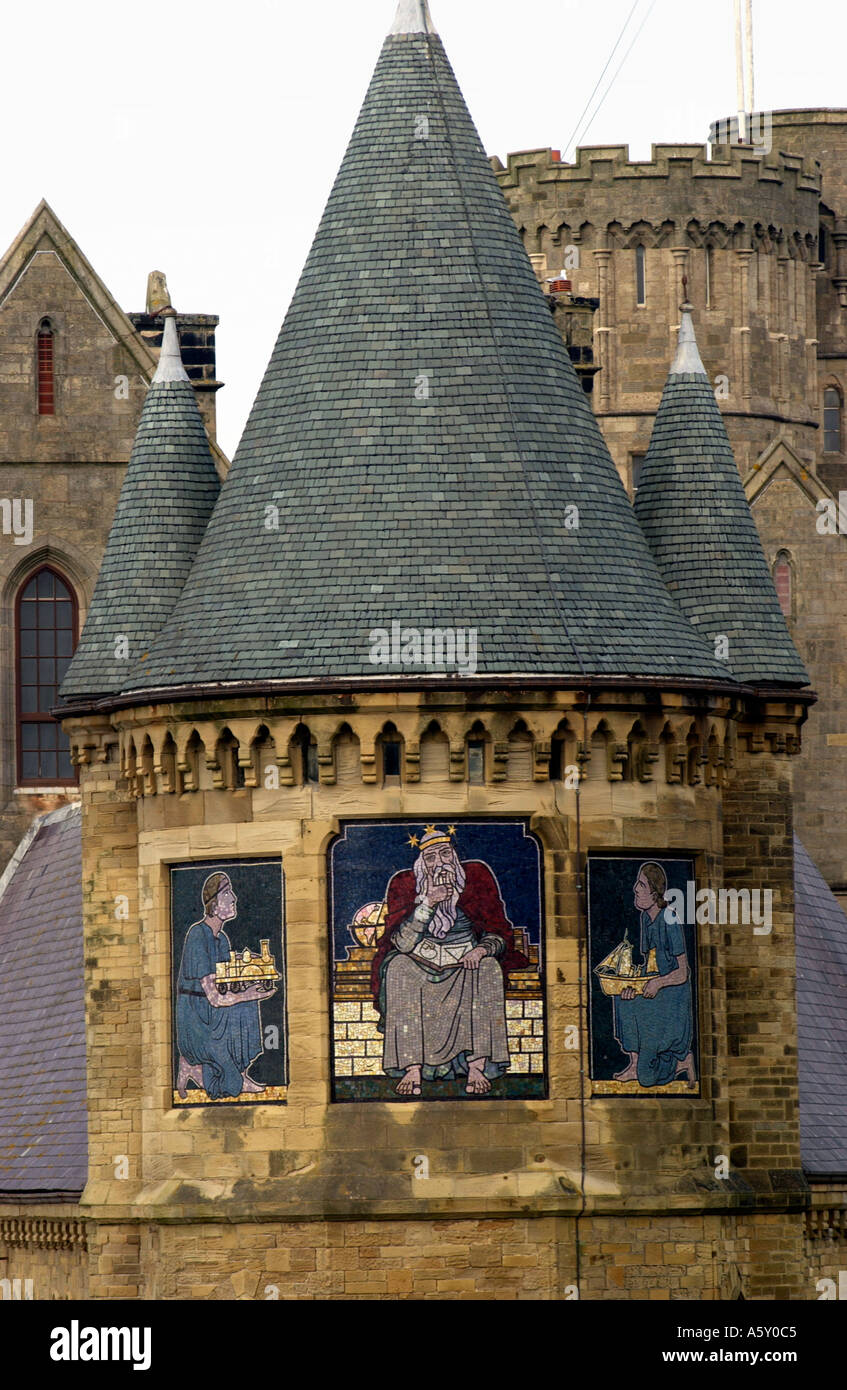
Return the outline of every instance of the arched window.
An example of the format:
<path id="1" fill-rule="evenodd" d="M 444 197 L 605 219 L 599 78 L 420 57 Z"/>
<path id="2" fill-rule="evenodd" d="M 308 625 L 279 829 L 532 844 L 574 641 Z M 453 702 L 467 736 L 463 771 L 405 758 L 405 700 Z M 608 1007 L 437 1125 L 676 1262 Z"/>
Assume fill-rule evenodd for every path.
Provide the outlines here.
<path id="1" fill-rule="evenodd" d="M 55 411 L 54 366 L 54 332 L 49 319 L 45 318 L 40 323 L 37 335 L 37 398 L 39 415 L 53 415 Z"/>
<path id="2" fill-rule="evenodd" d="M 714 248 L 709 244 L 705 249 L 705 270 L 706 292 L 706 309 L 713 309 L 716 303 L 715 298 L 715 267 Z"/>
<path id="3" fill-rule="evenodd" d="M 319 779 L 318 753 L 316 739 L 307 726 L 300 724 L 295 730 L 291 741 L 293 746 L 299 749 L 300 773 L 300 784 L 318 783 Z"/>
<path id="4" fill-rule="evenodd" d="M 646 454 L 642 453 L 631 453 L 630 459 L 632 486 L 632 494 L 634 498 L 639 486 L 641 475 Z"/>
<path id="5" fill-rule="evenodd" d="M 487 738 L 484 726 L 480 721 L 476 721 L 469 732 L 466 742 L 467 758 L 467 781 L 472 784 L 484 784 L 486 779 L 486 748 Z"/>
<path id="6" fill-rule="evenodd" d="M 780 606 L 786 619 L 791 619 L 793 615 L 793 575 L 791 561 L 786 552 L 782 551 L 778 554 L 773 571 L 773 580 Z"/>
<path id="7" fill-rule="evenodd" d="M 824 453 L 840 453 L 842 449 L 842 400 L 840 391 L 835 387 L 827 387 L 824 392 L 824 408 L 823 413 L 824 435 Z"/>
<path id="8" fill-rule="evenodd" d="M 639 244 L 636 248 L 636 302 L 639 307 L 646 306 L 646 250 L 643 244 Z"/>
<path id="9" fill-rule="evenodd" d="M 401 781 L 401 773 L 403 754 L 403 743 L 401 737 L 393 723 L 389 721 L 384 727 L 377 740 L 377 745 L 381 752 L 383 785 L 399 785 Z"/>
<path id="10" fill-rule="evenodd" d="M 77 641 L 77 605 L 75 595 L 66 580 L 49 566 L 44 566 L 29 578 L 20 589 L 16 606 L 16 648 L 18 747 L 18 774 L 20 785 L 72 783 L 76 780 L 71 762 L 68 737 L 49 711 L 58 703 L 58 690 L 70 662 Z"/>

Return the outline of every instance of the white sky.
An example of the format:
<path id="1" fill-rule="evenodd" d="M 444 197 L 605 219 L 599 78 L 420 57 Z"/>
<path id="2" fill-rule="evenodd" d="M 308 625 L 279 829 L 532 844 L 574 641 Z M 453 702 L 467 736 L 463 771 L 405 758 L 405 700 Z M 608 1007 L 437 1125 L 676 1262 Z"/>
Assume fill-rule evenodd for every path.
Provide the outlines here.
<path id="1" fill-rule="evenodd" d="M 107 0 L 43 0 L 3 8 L 5 66 L 0 94 L 3 152 L 0 245 L 4 250 L 44 196 L 125 310 L 143 310 L 148 270 L 163 269 L 179 310 L 218 313 L 218 376 L 227 383 L 218 395 L 219 443 L 232 456 L 299 275 L 395 8 L 395 0 L 224 0 L 149 0 L 136 6 Z M 489 154 L 551 145 L 564 151 L 633 3 L 638 6 L 593 104 L 597 103 L 651 5 L 647 0 L 430 0 L 432 13 Z M 583 144 L 629 143 L 633 157 L 648 158 L 651 142 L 706 141 L 710 120 L 735 111 L 733 0 L 658 0 Z M 792 0 L 755 0 L 756 106 L 761 110 L 809 106 L 847 107 L 847 5 L 844 0 L 816 0 L 805 9 Z"/>

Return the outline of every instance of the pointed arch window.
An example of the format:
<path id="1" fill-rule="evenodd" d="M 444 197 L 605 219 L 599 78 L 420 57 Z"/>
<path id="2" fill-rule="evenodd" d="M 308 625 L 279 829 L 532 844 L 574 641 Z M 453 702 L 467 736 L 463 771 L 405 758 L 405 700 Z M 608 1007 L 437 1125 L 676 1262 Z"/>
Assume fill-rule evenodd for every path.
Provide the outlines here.
<path id="1" fill-rule="evenodd" d="M 706 309 L 712 309 L 716 307 L 715 290 L 715 261 L 714 248 L 711 244 L 705 247 L 705 269 Z"/>
<path id="2" fill-rule="evenodd" d="M 300 750 L 300 772 L 302 785 L 319 782 L 319 771 L 317 741 L 307 726 L 300 724 L 292 735 L 292 743 Z"/>
<path id="3" fill-rule="evenodd" d="M 635 248 L 636 264 L 636 305 L 643 308 L 646 304 L 646 248 L 642 243 Z"/>
<path id="4" fill-rule="evenodd" d="M 824 390 L 823 409 L 824 439 L 824 453 L 840 453 L 842 449 L 842 396 L 837 387 L 829 387 Z"/>
<path id="5" fill-rule="evenodd" d="M 71 761 L 68 737 L 49 712 L 58 702 L 59 687 L 69 665 L 77 641 L 78 609 L 76 597 L 68 581 L 50 566 L 43 566 L 22 583 L 16 602 L 16 658 L 18 778 L 21 786 L 73 784 L 76 779 Z"/>
<path id="6" fill-rule="evenodd" d="M 54 331 L 49 318 L 43 318 L 39 326 L 36 339 L 37 360 L 37 402 L 39 415 L 55 415 L 54 348 Z"/>
<path id="7" fill-rule="evenodd" d="M 634 497 L 640 484 L 640 481 L 646 454 L 642 453 L 631 453 L 630 458 L 632 489 L 632 496 Z"/>
<path id="8" fill-rule="evenodd" d="M 780 606 L 786 619 L 790 620 L 793 616 L 794 595 L 793 590 L 793 567 L 789 556 L 786 551 L 781 551 L 777 556 L 773 571 L 773 580 Z"/>
<path id="9" fill-rule="evenodd" d="M 390 721 L 384 727 L 377 740 L 377 746 L 381 756 L 383 785 L 400 785 L 403 754 L 403 744 L 402 739 L 395 725 Z"/>

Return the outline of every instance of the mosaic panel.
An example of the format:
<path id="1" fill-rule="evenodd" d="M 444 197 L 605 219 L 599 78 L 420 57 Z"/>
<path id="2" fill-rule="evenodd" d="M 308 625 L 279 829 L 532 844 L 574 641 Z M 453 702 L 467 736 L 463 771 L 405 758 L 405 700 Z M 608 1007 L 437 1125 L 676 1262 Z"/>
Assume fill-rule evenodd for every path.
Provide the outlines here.
<path id="1" fill-rule="evenodd" d="M 409 821 L 347 822 L 329 851 L 329 897 L 333 950 L 333 1096 L 337 1101 L 536 1098 L 546 1095 L 546 1060 L 540 847 L 522 819 L 458 822 L 446 826 Z"/>
<path id="2" fill-rule="evenodd" d="M 675 903 L 691 901 L 694 878 L 693 862 L 689 857 L 645 854 L 591 855 L 588 861 L 588 926 L 590 969 L 590 1024 L 592 1093 L 605 1095 L 700 1094 L 697 1031 L 697 967 L 695 925 L 669 903 L 665 895 L 673 890 Z"/>
<path id="3" fill-rule="evenodd" d="M 284 884 L 280 859 L 212 861 L 171 867 L 170 876 L 173 984 L 173 1105 L 272 1103 L 286 1100 L 287 1059 L 284 918 Z"/>

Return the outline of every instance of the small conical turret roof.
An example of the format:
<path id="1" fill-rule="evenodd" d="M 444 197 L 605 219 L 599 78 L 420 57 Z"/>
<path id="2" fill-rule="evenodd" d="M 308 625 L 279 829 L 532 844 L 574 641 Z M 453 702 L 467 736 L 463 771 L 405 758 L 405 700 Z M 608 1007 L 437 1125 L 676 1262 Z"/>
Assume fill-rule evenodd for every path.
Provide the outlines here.
<path id="1" fill-rule="evenodd" d="M 388 654 L 376 634 L 471 628 L 476 633 L 475 675 L 612 675 L 730 679 L 728 671 L 685 620 L 664 587 L 501 193 L 425 4 L 402 0 L 225 485 L 180 601 L 145 662 L 132 672 L 128 691 L 233 683 L 421 676 L 403 636 Z"/>
<path id="2" fill-rule="evenodd" d="M 806 686 L 810 681 L 787 629 L 718 405 L 697 348 L 690 303 L 683 304 L 678 348 L 661 400 L 635 500 L 635 512 L 668 588 L 691 623 L 716 650 L 727 651 L 727 662 L 739 682 Z"/>
<path id="3" fill-rule="evenodd" d="M 141 659 L 172 610 L 186 579 L 221 488 L 193 388 L 182 363 L 174 311 L 166 309 L 164 331 L 159 361 L 145 400 L 95 590 L 79 645 L 61 687 L 62 700 L 113 694 L 124 687 L 130 667 Z"/>

